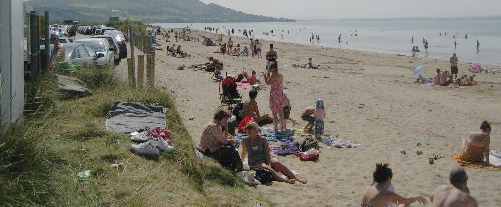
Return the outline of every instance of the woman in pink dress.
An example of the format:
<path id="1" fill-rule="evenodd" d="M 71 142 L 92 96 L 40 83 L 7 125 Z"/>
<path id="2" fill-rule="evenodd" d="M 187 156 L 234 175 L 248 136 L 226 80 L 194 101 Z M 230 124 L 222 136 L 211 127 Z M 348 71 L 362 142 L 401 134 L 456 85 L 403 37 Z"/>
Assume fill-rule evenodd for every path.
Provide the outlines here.
<path id="1" fill-rule="evenodd" d="M 267 85 L 271 85 L 270 96 L 270 106 L 272 113 L 273 117 L 273 121 L 275 132 L 278 132 L 278 124 L 280 121 L 281 130 L 286 130 L 286 120 L 284 117 L 284 107 L 287 107 L 287 98 L 284 92 L 283 87 L 283 76 L 279 73 L 277 68 L 271 68 L 268 72 L 264 74 L 264 78 Z"/>

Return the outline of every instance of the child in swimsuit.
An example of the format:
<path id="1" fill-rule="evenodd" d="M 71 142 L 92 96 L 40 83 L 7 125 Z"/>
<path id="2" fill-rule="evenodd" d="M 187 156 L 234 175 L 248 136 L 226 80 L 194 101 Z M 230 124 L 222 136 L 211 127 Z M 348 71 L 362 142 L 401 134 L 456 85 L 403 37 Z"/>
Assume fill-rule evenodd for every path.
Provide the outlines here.
<path id="1" fill-rule="evenodd" d="M 318 140 L 320 137 L 324 132 L 324 123 L 323 119 L 324 119 L 326 114 L 323 100 L 319 99 L 317 100 L 316 101 L 316 106 L 314 114 L 314 118 L 315 136 Z"/>

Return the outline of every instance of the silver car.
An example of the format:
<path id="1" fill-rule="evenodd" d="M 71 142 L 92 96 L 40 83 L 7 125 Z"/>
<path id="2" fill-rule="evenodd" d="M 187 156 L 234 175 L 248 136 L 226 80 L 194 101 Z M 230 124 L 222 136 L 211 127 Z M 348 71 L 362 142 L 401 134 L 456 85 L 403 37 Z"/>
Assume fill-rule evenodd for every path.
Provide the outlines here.
<path id="1" fill-rule="evenodd" d="M 100 68 L 114 68 L 115 64 L 114 65 L 115 55 L 115 48 L 110 45 L 107 40 L 103 39 L 95 38 L 88 38 L 84 39 L 79 39 L 74 41 L 74 42 L 79 43 L 83 43 L 89 46 L 93 49 L 99 54 L 103 54 L 103 57 L 98 59 L 97 62 L 97 67 Z"/>
<path id="2" fill-rule="evenodd" d="M 64 45 L 65 57 L 65 61 L 75 66 L 77 66 L 81 68 L 96 68 L 97 66 L 97 60 L 98 60 L 104 56 L 103 54 L 99 53 L 99 54 L 93 49 L 88 45 L 80 43 L 69 43 Z"/>

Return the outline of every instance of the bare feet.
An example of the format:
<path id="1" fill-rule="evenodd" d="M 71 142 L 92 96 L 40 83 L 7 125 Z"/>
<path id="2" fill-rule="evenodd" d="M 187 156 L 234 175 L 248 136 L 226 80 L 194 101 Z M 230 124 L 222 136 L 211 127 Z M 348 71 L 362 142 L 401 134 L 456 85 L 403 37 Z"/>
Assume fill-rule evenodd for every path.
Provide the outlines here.
<path id="1" fill-rule="evenodd" d="M 295 182 L 295 180 L 293 179 L 285 179 L 285 182 L 290 184 L 294 184 Z"/>
<path id="2" fill-rule="evenodd" d="M 303 184 L 307 184 L 307 180 L 305 179 L 297 179 L 297 181 L 301 182 Z"/>

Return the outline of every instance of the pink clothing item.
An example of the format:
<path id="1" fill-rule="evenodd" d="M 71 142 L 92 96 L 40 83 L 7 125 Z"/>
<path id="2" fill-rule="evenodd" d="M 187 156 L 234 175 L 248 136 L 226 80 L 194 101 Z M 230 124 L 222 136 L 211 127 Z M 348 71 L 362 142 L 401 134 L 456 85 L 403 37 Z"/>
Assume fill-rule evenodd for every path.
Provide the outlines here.
<path id="1" fill-rule="evenodd" d="M 252 85 L 254 85 L 256 83 L 257 79 L 255 75 L 250 76 L 252 77 L 247 78 L 247 82 Z"/>
<path id="2" fill-rule="evenodd" d="M 279 112 L 281 110 L 286 106 L 287 102 L 287 98 L 284 92 L 283 87 L 281 83 L 278 79 L 272 77 L 271 81 L 270 100 L 270 106 L 271 110 L 275 112 Z"/>

